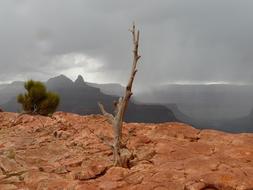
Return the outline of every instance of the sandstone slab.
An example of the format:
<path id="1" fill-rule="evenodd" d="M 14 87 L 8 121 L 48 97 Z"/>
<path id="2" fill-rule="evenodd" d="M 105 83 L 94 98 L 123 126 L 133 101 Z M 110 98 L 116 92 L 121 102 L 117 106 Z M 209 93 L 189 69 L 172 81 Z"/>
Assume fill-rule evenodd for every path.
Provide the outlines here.
<path id="1" fill-rule="evenodd" d="M 103 116 L 99 115 L 82 116 L 75 114 L 57 112 L 51 117 L 20 115 L 14 113 L 0 112 L 0 190 L 14 190 L 18 189 L 29 190 L 38 190 L 42 189 L 55 190 L 71 190 L 92 189 L 110 190 L 114 189 L 125 190 L 206 190 L 248 190 L 253 189 L 253 134 L 233 134 L 212 130 L 199 130 L 185 124 L 179 123 L 145 124 L 135 123 L 124 123 L 123 132 L 123 140 L 133 156 L 128 168 L 122 168 L 112 167 L 113 156 L 111 149 L 100 139 L 112 140 L 112 129 Z"/>

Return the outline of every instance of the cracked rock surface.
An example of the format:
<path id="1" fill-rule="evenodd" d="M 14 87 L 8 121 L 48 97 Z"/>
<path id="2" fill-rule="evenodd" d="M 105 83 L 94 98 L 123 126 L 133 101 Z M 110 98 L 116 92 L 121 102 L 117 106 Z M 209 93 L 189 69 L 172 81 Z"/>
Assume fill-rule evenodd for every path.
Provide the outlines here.
<path id="1" fill-rule="evenodd" d="M 100 140 L 112 141 L 112 129 L 103 116 L 98 115 L 82 116 L 68 113 L 58 112 L 51 117 L 20 115 L 13 113 L 0 112 L 0 190 L 81 190 L 85 189 L 94 190 L 111 190 L 115 189 L 146 190 L 253 190 L 253 134 L 233 134 L 212 130 L 199 130 L 185 124 L 179 123 L 148 124 L 130 123 L 124 123 L 123 136 L 123 141 L 127 142 L 127 147 L 133 154 L 133 158 L 129 164 L 129 168 L 112 167 L 112 150 Z"/>

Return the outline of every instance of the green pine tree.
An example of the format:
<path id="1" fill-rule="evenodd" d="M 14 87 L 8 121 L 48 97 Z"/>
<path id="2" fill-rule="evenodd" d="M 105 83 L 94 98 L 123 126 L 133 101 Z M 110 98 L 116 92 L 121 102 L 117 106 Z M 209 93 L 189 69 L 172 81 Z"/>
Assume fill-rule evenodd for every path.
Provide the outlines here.
<path id="1" fill-rule="evenodd" d="M 30 81 L 25 82 L 24 87 L 25 88 L 27 92 L 23 94 L 18 94 L 17 99 L 18 103 L 22 104 L 23 111 L 33 114 L 47 115 L 51 114 L 55 112 L 59 104 L 60 100 L 59 95 L 56 95 L 58 94 L 52 92 L 48 92 L 45 86 L 42 82 L 38 81 L 28 80 Z"/>

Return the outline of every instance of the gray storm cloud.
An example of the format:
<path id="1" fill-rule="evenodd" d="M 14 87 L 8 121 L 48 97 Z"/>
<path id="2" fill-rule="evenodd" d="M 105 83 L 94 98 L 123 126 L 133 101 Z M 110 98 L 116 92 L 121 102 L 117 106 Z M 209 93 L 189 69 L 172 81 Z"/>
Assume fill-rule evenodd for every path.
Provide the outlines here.
<path id="1" fill-rule="evenodd" d="M 253 69 L 253 56 L 252 52 L 253 46 L 253 1 L 247 0 L 238 1 L 234 0 L 154 0 L 150 1 L 140 0 L 136 1 L 132 0 L 125 1 L 109 0 L 104 1 L 98 0 L 11 0 L 1 0 L 0 5 L 0 82 L 32 78 L 43 80 L 61 73 L 73 75 L 78 75 L 78 72 L 87 73 L 88 78 L 96 82 L 102 82 L 107 81 L 124 83 L 127 78 L 131 64 L 131 37 L 128 29 L 134 19 L 141 31 L 141 44 L 140 48 L 142 57 L 138 75 L 137 85 L 153 85 L 162 83 L 182 81 L 195 82 L 221 81 L 239 83 L 253 83 L 252 73 Z M 81 59 L 76 61 L 77 57 Z"/>

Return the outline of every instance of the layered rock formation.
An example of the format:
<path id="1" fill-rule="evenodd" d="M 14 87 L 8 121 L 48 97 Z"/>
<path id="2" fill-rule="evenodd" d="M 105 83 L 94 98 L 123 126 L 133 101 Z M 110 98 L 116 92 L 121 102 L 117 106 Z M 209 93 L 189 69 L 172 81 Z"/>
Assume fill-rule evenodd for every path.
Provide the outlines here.
<path id="1" fill-rule="evenodd" d="M 34 190 L 57 190 L 81 190 L 85 189 L 94 190 L 121 189 L 140 190 L 215 190 L 248 190 L 253 189 L 253 134 L 232 134 L 211 130 L 198 130 L 181 123 L 146 124 L 124 123 L 123 140 L 127 142 L 128 148 L 133 151 L 134 158 L 130 164 L 130 168 L 122 168 L 112 167 L 112 152 L 109 147 L 102 142 L 101 138 L 111 140 L 112 136 L 112 129 L 103 116 L 97 115 L 83 116 L 60 112 L 54 114 L 52 118 L 39 116 L 20 115 L 13 113 L 1 112 L 0 117 L 0 190 L 7 190 Z"/>

